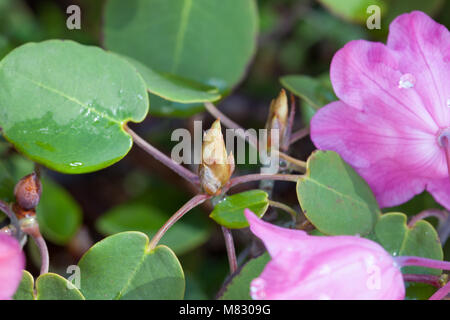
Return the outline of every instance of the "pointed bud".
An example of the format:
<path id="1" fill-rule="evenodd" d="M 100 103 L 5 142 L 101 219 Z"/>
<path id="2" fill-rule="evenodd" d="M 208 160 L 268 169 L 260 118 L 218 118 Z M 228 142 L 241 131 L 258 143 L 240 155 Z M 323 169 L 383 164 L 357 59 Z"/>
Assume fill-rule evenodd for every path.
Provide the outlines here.
<path id="1" fill-rule="evenodd" d="M 280 144 L 281 144 L 285 133 L 288 120 L 288 101 L 285 90 L 283 88 L 279 94 L 277 98 L 271 102 L 269 113 L 269 116 L 266 123 L 266 130 L 279 130 L 279 134 Z M 270 139 L 271 136 L 269 131 L 268 136 L 268 148 L 270 148 L 273 144 Z"/>
<path id="2" fill-rule="evenodd" d="M 202 149 L 202 161 L 199 167 L 199 176 L 202 187 L 205 192 L 211 195 L 215 195 L 219 193 L 221 189 L 229 180 L 234 170 L 234 158 L 232 154 L 228 155 L 226 149 L 221 129 L 220 120 L 216 120 L 211 127 L 211 128 L 204 133 Z"/>
<path id="3" fill-rule="evenodd" d="M 22 178 L 15 186 L 14 192 L 16 199 L 17 204 L 22 208 L 26 210 L 30 210 L 35 208 L 39 203 L 42 190 L 42 186 L 40 181 L 36 173 L 32 173 Z"/>

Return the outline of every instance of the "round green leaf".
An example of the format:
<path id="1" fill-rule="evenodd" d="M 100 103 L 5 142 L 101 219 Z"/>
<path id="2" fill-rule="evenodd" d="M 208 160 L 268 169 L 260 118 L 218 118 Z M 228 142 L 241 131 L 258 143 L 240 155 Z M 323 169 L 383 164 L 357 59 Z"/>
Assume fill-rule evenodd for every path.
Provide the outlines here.
<path id="1" fill-rule="evenodd" d="M 252 280 L 259 276 L 262 272 L 267 263 L 270 261 L 270 257 L 268 253 L 264 253 L 264 254 L 256 258 L 251 260 L 244 265 L 233 277 L 225 286 L 222 291 L 221 300 L 251 300 L 250 293 L 250 284 Z"/>
<path id="2" fill-rule="evenodd" d="M 306 175 L 299 179 L 297 186 L 297 195 L 304 214 L 313 225 L 322 232 L 329 235 L 365 235 L 371 232 L 380 214 L 380 210 L 376 200 L 371 190 L 365 181 L 336 153 L 332 151 L 316 151 L 308 158 Z"/>
<path id="3" fill-rule="evenodd" d="M 243 76 L 247 66 L 255 51 L 258 23 L 256 2 L 252 0 L 233 0 L 221 1 L 199 0 L 133 0 L 129 1 L 111 0 L 106 3 L 103 32 L 105 47 L 116 52 L 132 57 L 158 72 L 165 72 L 219 88 L 224 92 L 236 85 Z M 195 105 L 185 105 L 185 108 L 199 108 Z M 166 110 L 165 114 L 171 114 Z"/>
<path id="4" fill-rule="evenodd" d="M 28 271 L 24 270 L 22 279 L 13 297 L 14 300 L 34 300 L 35 298 L 33 290 L 34 283 L 34 279 L 33 277 Z"/>
<path id="5" fill-rule="evenodd" d="M 158 208 L 143 202 L 133 202 L 121 205 L 114 208 L 101 216 L 96 223 L 97 229 L 102 233 L 108 235 L 126 231 L 139 231 L 144 233 L 151 238 L 167 220 L 169 216 Z M 193 249 L 206 242 L 210 233 L 207 227 L 201 220 L 195 219 L 196 215 L 188 215 L 178 222 L 166 232 L 160 242 L 168 246 L 178 255 L 182 254 Z"/>
<path id="6" fill-rule="evenodd" d="M 263 216 L 269 206 L 268 195 L 265 191 L 259 190 L 252 190 L 229 196 L 216 205 L 210 215 L 211 218 L 221 225 L 231 229 L 235 229 L 244 228 L 249 226 L 244 214 L 244 209 L 248 208 L 252 211 L 259 217 Z"/>
<path id="7" fill-rule="evenodd" d="M 79 265 L 81 272 L 81 291 L 87 299 L 99 299 L 103 300 L 120 299 L 137 299 L 141 300 L 148 299 L 183 299 L 185 288 L 184 274 L 180 264 L 174 253 L 168 247 L 160 245 L 150 252 L 148 248 L 148 239 L 145 234 L 138 232 L 123 232 L 106 238 L 93 246 L 80 260 Z"/>
<path id="8" fill-rule="evenodd" d="M 210 101 L 216 101 L 221 97 L 217 89 L 213 87 L 204 85 L 195 81 L 182 78 L 178 76 L 166 73 L 162 73 L 155 71 L 136 60 L 128 57 L 124 57 L 131 63 L 142 76 L 146 83 L 148 91 L 166 100 L 171 101 L 185 103 L 196 103 Z"/>
<path id="9" fill-rule="evenodd" d="M 40 202 L 37 208 L 37 216 L 41 232 L 43 233 L 45 238 L 57 244 L 63 245 L 70 241 L 80 227 L 82 219 L 82 211 L 78 204 L 66 190 L 48 178 L 42 179 L 43 190 Z"/>
<path id="10" fill-rule="evenodd" d="M 47 273 L 38 277 L 36 281 L 36 295 L 34 292 L 34 278 L 28 271 L 24 270 L 23 273 L 23 277 L 14 296 L 14 300 L 83 300 L 85 299 L 78 289 L 74 285 L 64 278 L 54 273 Z"/>
<path id="11" fill-rule="evenodd" d="M 407 216 L 402 213 L 388 213 L 382 215 L 375 227 L 375 232 L 376 240 L 390 253 L 394 256 L 416 256 L 439 260 L 443 260 L 443 251 L 437 233 L 431 224 L 424 220 L 417 221 L 411 229 L 407 225 Z M 405 273 L 423 273 L 439 275 L 442 272 L 439 270 L 420 267 L 406 267 L 401 270 Z"/>
<path id="12" fill-rule="evenodd" d="M 37 300 L 85 300 L 84 296 L 81 293 L 73 284 L 64 278 L 56 274 L 52 273 L 47 273 L 38 277 L 36 281 Z"/>
<path id="13" fill-rule="evenodd" d="M 0 62 L 0 125 L 6 138 L 20 151 L 32 159 L 60 172 L 69 173 L 83 173 L 101 169 L 116 162 L 125 156 L 132 146 L 132 139 L 123 129 L 123 125 L 128 121 L 142 122 L 148 111 L 148 98 L 145 82 L 131 64 L 115 55 L 96 47 L 84 46 L 72 41 L 49 40 L 39 43 L 29 43 L 14 50 Z"/>

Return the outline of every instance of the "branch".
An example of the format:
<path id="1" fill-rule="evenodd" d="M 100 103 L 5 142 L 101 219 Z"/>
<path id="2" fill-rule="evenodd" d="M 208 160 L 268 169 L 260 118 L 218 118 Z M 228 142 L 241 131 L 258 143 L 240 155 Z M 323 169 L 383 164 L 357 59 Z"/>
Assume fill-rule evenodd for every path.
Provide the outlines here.
<path id="1" fill-rule="evenodd" d="M 224 236 L 228 259 L 229 260 L 230 272 L 232 275 L 237 269 L 237 261 L 234 244 L 232 235 L 231 230 L 223 226 L 221 228 Z"/>
<path id="2" fill-rule="evenodd" d="M 254 181 L 269 180 L 284 181 L 297 182 L 299 178 L 303 177 L 303 175 L 278 174 L 261 174 L 257 173 L 259 174 L 251 174 L 237 177 L 232 179 L 227 183 L 223 189 L 223 193 L 227 192 L 228 190 L 237 185 L 243 183 L 251 182 Z"/>
<path id="3" fill-rule="evenodd" d="M 188 181 L 196 185 L 199 185 L 199 180 L 198 175 L 187 169 L 176 162 L 172 159 L 167 156 L 156 148 L 143 139 L 133 131 L 126 125 L 124 125 L 124 130 L 131 135 L 134 142 L 146 152 L 165 165 L 179 175 Z"/>
<path id="4" fill-rule="evenodd" d="M 205 194 L 198 194 L 181 207 L 178 211 L 174 213 L 158 231 L 153 237 L 150 241 L 148 251 L 153 250 L 158 244 L 161 239 L 170 227 L 174 225 L 181 217 L 195 207 L 199 205 L 213 196 Z"/>

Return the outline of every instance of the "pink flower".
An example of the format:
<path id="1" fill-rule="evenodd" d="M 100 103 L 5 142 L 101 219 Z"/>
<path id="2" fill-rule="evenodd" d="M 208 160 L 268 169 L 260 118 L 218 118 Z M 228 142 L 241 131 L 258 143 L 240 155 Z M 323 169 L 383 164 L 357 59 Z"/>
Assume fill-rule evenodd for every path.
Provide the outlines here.
<path id="1" fill-rule="evenodd" d="M 275 226 L 261 220 L 254 214 L 246 208 L 245 214 L 250 226 L 250 230 L 263 241 L 272 259 L 266 266 L 261 275 L 252 281 L 250 291 L 252 299 L 283 299 L 287 300 L 300 299 L 314 300 L 319 299 L 405 299 L 405 289 L 402 274 L 392 258 L 380 245 L 367 239 L 350 236 L 310 236 L 303 231 L 287 229 Z"/>
<path id="2" fill-rule="evenodd" d="M 431 193 L 438 202 L 450 209 L 450 184 L 447 154 L 450 160 L 450 152 L 447 137 L 450 137 L 450 34 L 447 28 L 435 22 L 424 13 L 417 11 L 397 17 L 391 24 L 387 45 L 361 40 L 350 42 L 335 54 L 331 64 L 330 75 L 334 90 L 340 101 L 332 102 L 317 112 L 311 123 L 311 137 L 317 148 L 336 151 L 364 177 L 374 192 L 380 205 L 384 207 L 396 205 L 404 202 L 426 189 Z"/>
<path id="3" fill-rule="evenodd" d="M 25 262 L 25 258 L 20 245 L 19 244 L 16 239 L 8 235 L 0 234 L 0 300 L 7 300 L 12 298 L 22 278 L 22 271 L 24 268 Z"/>

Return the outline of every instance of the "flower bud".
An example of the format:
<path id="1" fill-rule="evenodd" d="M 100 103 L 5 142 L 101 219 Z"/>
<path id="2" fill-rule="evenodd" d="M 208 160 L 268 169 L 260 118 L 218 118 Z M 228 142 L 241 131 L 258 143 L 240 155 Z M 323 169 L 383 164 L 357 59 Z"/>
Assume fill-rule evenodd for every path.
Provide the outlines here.
<path id="1" fill-rule="evenodd" d="M 22 208 L 26 210 L 30 210 L 35 208 L 39 203 L 42 190 L 42 186 L 40 181 L 36 173 L 32 173 L 22 178 L 15 186 L 14 192 L 16 199 L 17 204 Z"/>
<path id="2" fill-rule="evenodd" d="M 394 261 L 393 257 L 378 244 L 368 239 L 352 236 L 310 236 L 305 231 L 288 229 L 275 226 L 261 220 L 247 208 L 245 214 L 250 226 L 250 230 L 263 241 L 272 259 L 266 266 L 261 275 L 251 282 L 250 292 L 253 299 L 273 299 L 294 300 L 298 299 L 313 300 L 321 299 L 344 300 L 366 300 L 370 299 L 381 300 L 391 300 L 404 299 L 405 295 L 404 281 L 399 267 Z"/>
<path id="3" fill-rule="evenodd" d="M 212 125 L 211 128 L 204 133 L 202 149 L 202 161 L 199 167 L 199 176 L 202 187 L 205 192 L 211 195 L 215 195 L 219 194 L 221 189 L 229 180 L 234 170 L 234 158 L 232 154 L 228 155 L 226 149 L 223 137 L 221 130 L 220 121 L 216 120 Z"/>
<path id="4" fill-rule="evenodd" d="M 268 118 L 266 124 L 266 129 L 270 131 L 271 130 L 279 130 L 279 138 L 281 143 L 283 138 L 285 134 L 288 118 L 288 101 L 285 90 L 283 88 L 279 94 L 277 98 L 271 102 Z M 268 147 L 269 149 L 275 144 L 271 140 L 271 136 L 269 131 L 268 136 Z"/>

